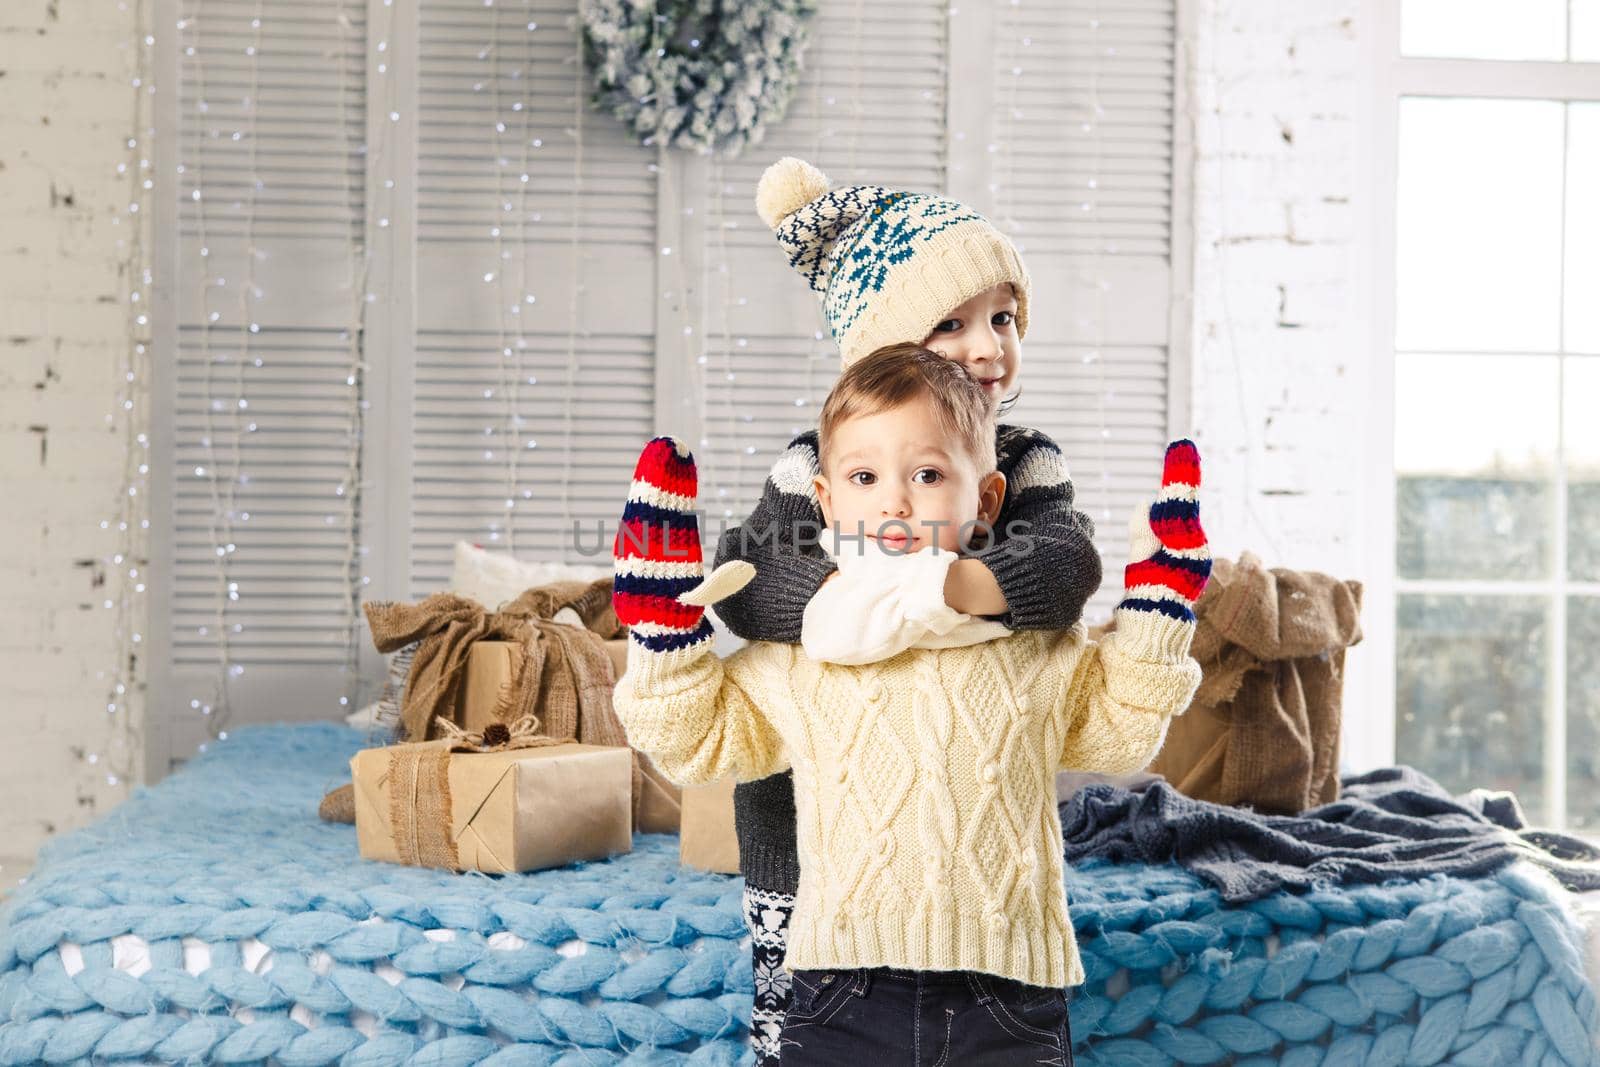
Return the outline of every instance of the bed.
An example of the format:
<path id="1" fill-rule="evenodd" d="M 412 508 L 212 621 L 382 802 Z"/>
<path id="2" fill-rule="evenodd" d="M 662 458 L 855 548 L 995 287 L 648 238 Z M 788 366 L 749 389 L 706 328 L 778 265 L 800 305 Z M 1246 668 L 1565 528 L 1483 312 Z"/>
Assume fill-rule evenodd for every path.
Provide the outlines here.
<path id="1" fill-rule="evenodd" d="M 737 879 L 679 868 L 673 836 L 639 835 L 629 856 L 520 876 L 459 875 L 359 861 L 352 827 L 318 822 L 316 803 L 368 737 L 345 726 L 311 725 L 245 727 L 93 825 L 49 844 L 31 879 L 0 906 L 0 1064 L 91 1062 L 442 1065 L 734 1064 L 751 1062 L 746 1026 L 752 990 Z M 1277 895 L 1233 909 L 1183 867 L 1094 863 L 1070 871 L 1067 884 L 1089 980 L 1071 1000 L 1075 1053 L 1079 1064 L 1403 1065 L 1594 1067 L 1600 1023 L 1573 898 L 1541 872 L 1519 863 L 1488 879 L 1444 879 Z"/>

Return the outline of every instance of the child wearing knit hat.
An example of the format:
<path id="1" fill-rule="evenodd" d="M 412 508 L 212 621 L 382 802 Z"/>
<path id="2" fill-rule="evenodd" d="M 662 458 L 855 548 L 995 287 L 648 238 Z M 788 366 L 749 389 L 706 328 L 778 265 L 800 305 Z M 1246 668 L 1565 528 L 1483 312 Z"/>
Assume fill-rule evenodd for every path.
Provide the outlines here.
<path id="1" fill-rule="evenodd" d="M 1065 989 L 1085 979 L 1066 903 L 1053 775 L 1062 767 L 1122 773 L 1142 768 L 1160 747 L 1170 717 L 1186 709 L 1201 674 L 1188 651 L 1194 628 L 1193 606 L 1209 576 L 1210 556 L 1198 514 L 1199 457 L 1189 441 L 1169 446 L 1157 502 L 1136 514 L 1135 547 L 1114 634 L 1096 646 L 1080 621 L 1064 631 L 1001 631 L 946 647 L 915 647 L 870 664 L 838 664 L 809 658 L 791 643 L 757 642 L 719 660 L 704 607 L 734 594 L 753 578 L 749 562 L 732 560 L 702 580 L 694 458 L 671 438 L 656 438 L 640 457 L 615 543 L 614 606 L 630 632 L 628 670 L 615 689 L 615 705 L 631 742 L 676 781 L 751 780 L 793 768 L 802 861 L 785 962 L 795 989 L 779 1035 L 784 1067 L 843 1063 L 867 1053 L 882 1063 L 925 1062 L 991 1064 L 1072 1063 Z M 993 407 L 968 371 L 917 346 L 891 347 L 845 370 L 822 412 L 818 490 L 829 524 L 866 526 L 868 553 L 948 554 L 963 548 L 973 524 L 997 518 L 1006 486 L 995 465 Z"/>
<path id="2" fill-rule="evenodd" d="M 1059 448 L 1047 435 L 1026 427 L 1002 424 L 995 429 L 996 468 L 1006 479 L 993 539 L 982 549 L 897 565 L 850 567 L 853 553 L 831 554 L 826 545 L 801 543 L 790 531 L 824 519 L 813 479 L 820 473 L 815 430 L 796 436 L 774 463 L 760 500 L 742 526 L 722 534 L 715 561 L 747 560 L 757 568 L 753 582 L 718 605 L 718 615 L 733 633 L 749 641 L 801 642 L 812 657 L 853 663 L 934 640 L 924 617 L 896 609 L 938 598 L 929 571 L 943 573 L 943 605 L 1015 631 L 1064 630 L 1077 622 L 1103 576 L 1090 518 L 1074 508 L 1074 489 Z M 846 368 L 886 344 L 919 343 L 968 368 L 1002 410 L 1016 397 L 1023 337 L 1030 321 L 1031 279 L 1014 245 L 979 213 L 945 196 L 862 185 L 833 188 L 826 176 L 805 161 L 785 157 L 768 168 L 757 187 L 757 209 L 794 266 L 818 296 Z M 757 989 L 752 1026 L 763 1067 L 776 1063 L 776 1034 L 790 994 L 783 963 L 786 925 L 800 877 L 792 780 L 787 773 L 737 787 L 735 810 Z M 851 615 L 851 609 L 869 628 L 823 625 Z M 1027 551 L 1014 551 L 1013 533 L 1026 533 Z"/>

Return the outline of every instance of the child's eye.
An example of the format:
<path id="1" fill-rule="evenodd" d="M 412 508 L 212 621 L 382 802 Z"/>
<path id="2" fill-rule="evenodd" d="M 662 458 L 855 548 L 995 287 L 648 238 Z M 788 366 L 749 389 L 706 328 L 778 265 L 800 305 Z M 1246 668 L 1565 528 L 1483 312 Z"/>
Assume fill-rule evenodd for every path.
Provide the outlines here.
<path id="1" fill-rule="evenodd" d="M 1015 320 L 1015 313 L 1008 311 L 996 313 L 995 319 L 996 325 L 1009 325 Z"/>
<path id="2" fill-rule="evenodd" d="M 875 479 L 875 475 L 869 471 L 856 471 L 847 476 L 847 481 L 859 486 L 864 486 L 872 484 Z M 866 479 L 864 481 L 857 479 Z"/>
<path id="3" fill-rule="evenodd" d="M 913 479 L 924 485 L 934 485 L 939 484 L 943 477 L 942 472 L 934 468 L 922 468 L 914 473 Z M 928 476 L 924 481 L 923 477 L 924 475 Z"/>
<path id="4" fill-rule="evenodd" d="M 961 323 L 959 319 L 947 319 L 935 327 L 935 332 L 955 332 L 961 328 Z"/>

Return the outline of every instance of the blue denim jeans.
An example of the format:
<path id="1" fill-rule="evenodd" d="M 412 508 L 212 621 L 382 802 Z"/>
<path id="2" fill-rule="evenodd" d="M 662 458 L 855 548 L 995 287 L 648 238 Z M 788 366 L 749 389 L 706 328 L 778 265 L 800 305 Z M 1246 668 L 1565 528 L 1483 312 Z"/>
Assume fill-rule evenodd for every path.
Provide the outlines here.
<path id="1" fill-rule="evenodd" d="M 913 972 L 871 967 L 867 969 L 795 971 L 791 999 L 781 1032 L 780 1067 L 969 1067 L 1034 1065 L 1072 1067 L 1067 998 L 1062 990 L 1043 988 L 977 972 Z"/>

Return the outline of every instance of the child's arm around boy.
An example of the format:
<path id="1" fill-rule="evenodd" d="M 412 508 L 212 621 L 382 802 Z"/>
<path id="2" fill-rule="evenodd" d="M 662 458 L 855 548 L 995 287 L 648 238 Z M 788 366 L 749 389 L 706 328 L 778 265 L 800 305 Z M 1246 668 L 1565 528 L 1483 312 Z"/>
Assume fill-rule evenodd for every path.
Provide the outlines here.
<path id="1" fill-rule="evenodd" d="M 1101 561 L 1093 542 L 1094 525 L 1087 514 L 1076 509 L 1074 487 L 1059 448 L 1047 435 L 1027 427 L 1001 426 L 997 441 L 998 468 L 1007 478 L 1006 498 L 994 527 L 995 544 L 951 567 L 948 574 L 959 579 L 963 567 L 986 568 L 1006 603 L 992 611 L 967 610 L 973 605 L 961 604 L 955 610 L 967 614 L 996 614 L 1000 623 L 1013 630 L 1058 630 L 1073 626 L 1102 581 Z M 743 559 L 756 567 L 753 581 L 717 604 L 718 614 L 734 634 L 749 641 L 802 642 L 806 609 L 827 581 L 845 577 L 820 543 L 824 517 L 811 480 L 820 472 L 817 431 L 809 430 L 795 437 L 771 468 L 760 499 L 743 525 L 724 531 L 717 547 L 717 565 Z M 964 590 L 978 583 L 959 580 L 937 592 L 941 603 L 950 590 Z M 854 604 L 864 599 L 841 591 Z"/>

